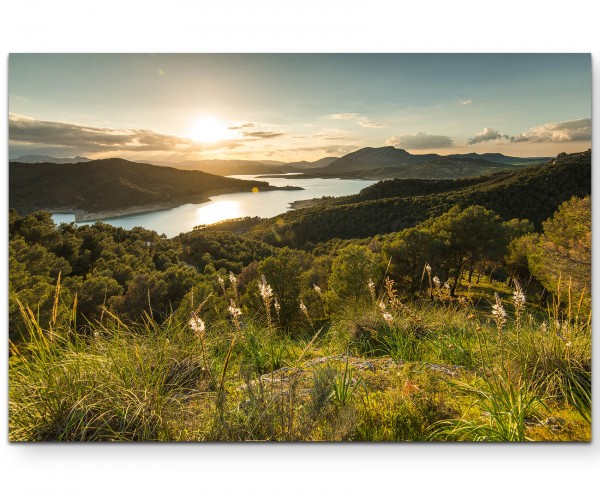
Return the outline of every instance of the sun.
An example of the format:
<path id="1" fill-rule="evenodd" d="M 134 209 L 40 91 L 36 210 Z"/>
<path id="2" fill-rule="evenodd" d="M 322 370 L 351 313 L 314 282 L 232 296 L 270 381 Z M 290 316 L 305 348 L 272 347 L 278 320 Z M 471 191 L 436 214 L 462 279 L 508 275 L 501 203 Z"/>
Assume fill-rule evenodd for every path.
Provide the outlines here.
<path id="1" fill-rule="evenodd" d="M 230 138 L 232 136 L 232 132 L 224 122 L 212 117 L 202 117 L 195 120 L 190 131 L 190 137 L 197 142 L 208 143 L 212 143 Z"/>

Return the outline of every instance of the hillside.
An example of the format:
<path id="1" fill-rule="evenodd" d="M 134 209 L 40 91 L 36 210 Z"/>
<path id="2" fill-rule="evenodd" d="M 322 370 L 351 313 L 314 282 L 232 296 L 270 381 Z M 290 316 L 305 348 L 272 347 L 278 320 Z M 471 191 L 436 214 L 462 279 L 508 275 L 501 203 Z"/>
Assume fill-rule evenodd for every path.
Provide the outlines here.
<path id="1" fill-rule="evenodd" d="M 396 180 L 380 182 L 363 190 L 357 195 L 321 201 L 319 205 L 292 211 L 274 218 L 264 220 L 250 230 L 251 234 L 274 244 L 298 246 L 324 241 L 333 238 L 359 238 L 397 231 L 410 227 L 426 219 L 443 213 L 455 205 L 467 206 L 477 204 L 493 210 L 505 219 L 518 218 L 528 218 L 540 229 L 542 222 L 553 214 L 559 204 L 573 196 L 582 197 L 591 193 L 591 150 L 581 153 L 563 155 L 545 164 L 537 165 L 509 172 L 501 172 L 490 176 L 471 179 L 438 181 Z"/>
<path id="2" fill-rule="evenodd" d="M 305 171 L 303 175 L 295 178 L 331 178 L 336 177 L 350 179 L 375 179 L 379 180 L 395 178 L 412 179 L 450 179 L 466 177 L 472 177 L 512 169 L 516 166 L 524 166 L 546 162 L 550 158 L 523 158 L 507 156 L 497 153 L 489 153 L 481 154 L 473 153 L 442 156 L 437 154 L 412 154 L 404 150 L 389 146 L 378 148 L 366 147 L 353 152 L 332 161 L 325 166 Z"/>
<path id="3" fill-rule="evenodd" d="M 58 158 L 50 156 L 44 155 L 25 155 L 20 157 L 8 160 L 12 163 L 14 162 L 27 163 L 62 163 L 60 164 L 87 162 L 91 161 L 89 158 L 78 156 L 71 158 Z"/>
<path id="4" fill-rule="evenodd" d="M 112 211 L 134 207 L 152 208 L 160 205 L 173 206 L 192 201 L 201 202 L 208 200 L 208 196 L 229 192 L 251 191 L 255 186 L 260 190 L 276 190 L 265 182 L 239 180 L 217 176 L 198 171 L 189 171 L 132 162 L 121 159 L 112 158 L 77 164 L 56 164 L 50 163 L 34 164 L 12 163 L 9 168 L 9 206 L 23 214 L 41 209 L 95 212 Z"/>

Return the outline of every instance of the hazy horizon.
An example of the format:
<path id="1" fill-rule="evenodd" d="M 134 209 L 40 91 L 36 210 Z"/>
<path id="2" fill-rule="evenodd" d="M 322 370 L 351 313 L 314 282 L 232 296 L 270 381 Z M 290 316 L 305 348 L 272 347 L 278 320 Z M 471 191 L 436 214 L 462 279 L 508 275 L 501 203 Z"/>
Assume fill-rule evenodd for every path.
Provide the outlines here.
<path id="1" fill-rule="evenodd" d="M 591 147 L 591 58 L 589 54 L 298 54 L 148 54 L 130 55 L 108 54 L 11 54 L 9 61 L 9 158 L 38 154 L 60 157 L 86 156 L 90 159 L 120 157 L 130 160 L 177 162 L 189 160 L 220 159 L 314 161 L 327 156 L 342 156 L 360 148 L 392 145 L 414 154 L 500 153 L 513 156 L 536 157 L 583 151 Z"/>

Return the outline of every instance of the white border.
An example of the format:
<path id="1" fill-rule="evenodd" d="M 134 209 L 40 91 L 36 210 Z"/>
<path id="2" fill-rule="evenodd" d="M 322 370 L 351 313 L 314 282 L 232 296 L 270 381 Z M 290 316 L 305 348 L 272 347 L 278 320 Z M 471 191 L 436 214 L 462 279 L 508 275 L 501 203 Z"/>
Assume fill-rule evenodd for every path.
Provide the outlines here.
<path id="1" fill-rule="evenodd" d="M 224 0 L 217 2 L 174 0 L 167 3 L 115 0 L 88 2 L 84 0 L 4 0 L 0 7 L 0 38 L 2 42 L 2 95 L 6 95 L 8 52 L 593 52 L 595 82 L 598 74 L 597 2 L 576 0 L 570 2 L 509 0 L 486 3 L 468 0 L 407 2 L 374 0 L 353 5 L 348 1 L 305 0 L 301 2 Z M 2 386 L 0 421 L 4 431 L 0 452 L 3 487 L 9 492 L 113 492 L 176 492 L 182 489 L 254 492 L 277 489 L 286 492 L 364 492 L 384 489 L 453 492 L 486 491 L 586 492 L 600 481 L 600 448 L 597 441 L 589 445 L 557 444 L 507 445 L 402 444 L 386 445 L 273 445 L 182 444 L 172 445 L 7 445 L 6 340 L 1 338 L 0 382 Z M 5 212 L 1 216 L 2 249 L 0 306 L 7 314 L 7 230 Z M 7 166 L 7 118 L 0 119 L 4 138 L 0 157 Z M 1 189 L 6 193 L 7 168 L 3 168 Z M 594 380 L 594 397 L 598 390 L 597 374 Z M 596 337 L 593 355 L 599 355 Z M 593 139 L 599 143 L 596 125 Z M 599 180 L 594 173 L 594 189 Z M 598 115 L 596 99 L 593 114 Z"/>

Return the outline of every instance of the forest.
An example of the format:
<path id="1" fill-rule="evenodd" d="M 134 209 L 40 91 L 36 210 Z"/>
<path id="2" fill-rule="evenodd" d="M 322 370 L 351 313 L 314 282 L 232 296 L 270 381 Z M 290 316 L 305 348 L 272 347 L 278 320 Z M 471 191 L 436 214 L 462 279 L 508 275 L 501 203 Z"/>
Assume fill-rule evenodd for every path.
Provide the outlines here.
<path id="1" fill-rule="evenodd" d="M 482 177 L 452 180 L 393 180 L 377 183 L 354 196 L 332 199 L 270 219 L 243 219 L 185 233 L 170 239 L 139 227 L 128 231 L 99 222 L 91 226 L 55 225 L 47 210 L 25 215 L 9 211 L 9 436 L 11 441 L 245 441 L 590 441 L 591 431 L 591 152 L 560 156 L 548 163 Z"/>

